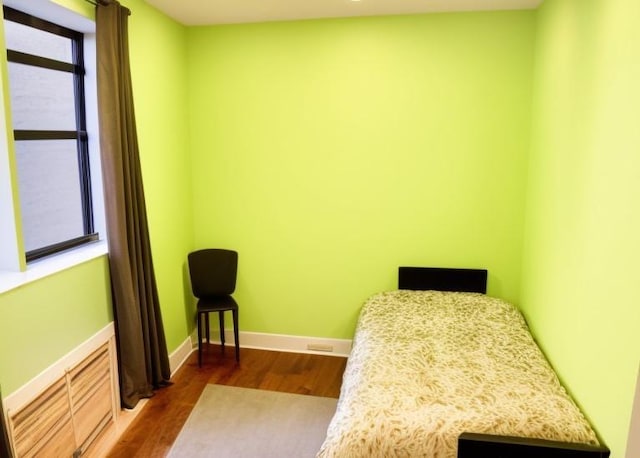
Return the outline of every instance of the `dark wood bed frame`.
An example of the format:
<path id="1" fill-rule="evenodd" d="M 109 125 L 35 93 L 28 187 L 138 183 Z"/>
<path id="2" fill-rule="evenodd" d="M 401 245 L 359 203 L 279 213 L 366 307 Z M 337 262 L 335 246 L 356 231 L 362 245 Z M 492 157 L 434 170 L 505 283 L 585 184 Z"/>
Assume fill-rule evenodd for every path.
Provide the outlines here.
<path id="1" fill-rule="evenodd" d="M 458 439 L 458 458 L 609 458 L 610 452 L 608 448 L 588 445 L 529 438 L 463 432 Z M 474 269 L 417 267 L 399 267 L 398 278 L 398 288 L 402 289 L 486 293 L 487 281 L 487 270 Z"/>

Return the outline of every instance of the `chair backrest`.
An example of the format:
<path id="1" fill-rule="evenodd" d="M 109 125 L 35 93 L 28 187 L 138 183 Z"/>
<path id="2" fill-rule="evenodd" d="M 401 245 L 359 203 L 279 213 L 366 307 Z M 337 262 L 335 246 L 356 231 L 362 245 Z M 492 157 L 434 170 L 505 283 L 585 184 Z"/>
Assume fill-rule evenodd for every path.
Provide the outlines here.
<path id="1" fill-rule="evenodd" d="M 188 254 L 188 261 L 192 290 L 195 297 L 202 298 L 229 295 L 235 291 L 238 259 L 238 252 L 224 249 L 203 249 Z"/>

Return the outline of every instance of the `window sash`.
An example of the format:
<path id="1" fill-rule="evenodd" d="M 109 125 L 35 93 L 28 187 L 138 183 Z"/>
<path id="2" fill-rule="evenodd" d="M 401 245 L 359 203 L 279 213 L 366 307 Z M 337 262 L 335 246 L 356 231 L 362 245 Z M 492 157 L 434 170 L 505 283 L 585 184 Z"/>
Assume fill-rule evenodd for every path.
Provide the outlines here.
<path id="1" fill-rule="evenodd" d="M 77 144 L 79 184 L 82 204 L 82 215 L 84 235 L 68 240 L 64 240 L 54 244 L 30 250 L 25 253 L 27 262 L 47 256 L 87 243 L 98 240 L 98 235 L 94 230 L 91 184 L 91 179 L 89 167 L 89 155 L 85 103 L 83 34 L 5 6 L 3 10 L 5 19 L 62 36 L 71 40 L 72 48 L 72 64 L 45 57 L 7 49 L 7 61 L 65 72 L 73 73 L 76 131 L 50 130 L 14 130 L 14 141 L 33 140 L 52 140 L 75 139 Z"/>

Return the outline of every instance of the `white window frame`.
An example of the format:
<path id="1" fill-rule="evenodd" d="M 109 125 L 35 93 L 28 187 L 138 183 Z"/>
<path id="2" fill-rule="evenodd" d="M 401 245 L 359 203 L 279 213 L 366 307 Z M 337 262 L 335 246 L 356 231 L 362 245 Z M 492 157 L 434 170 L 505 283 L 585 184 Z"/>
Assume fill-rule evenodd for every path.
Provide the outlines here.
<path id="1" fill-rule="evenodd" d="M 4 125 L 4 129 L 0 128 L 0 293 L 4 292 L 106 254 L 107 249 L 103 191 L 100 158 L 97 104 L 95 42 L 95 22 L 50 0 L 5 0 L 4 4 L 10 7 L 78 31 L 84 33 L 86 118 L 89 144 L 94 223 L 95 230 L 101 235 L 99 241 L 63 252 L 26 264 L 23 244 L 16 170 L 11 117 L 7 67 L 6 57 L 2 61 L 2 87 L 0 93 L 0 103 L 3 108 L 0 113 L 0 125 Z M 4 42 L 4 25 L 1 26 L 3 50 L 6 56 L 6 46 Z"/>

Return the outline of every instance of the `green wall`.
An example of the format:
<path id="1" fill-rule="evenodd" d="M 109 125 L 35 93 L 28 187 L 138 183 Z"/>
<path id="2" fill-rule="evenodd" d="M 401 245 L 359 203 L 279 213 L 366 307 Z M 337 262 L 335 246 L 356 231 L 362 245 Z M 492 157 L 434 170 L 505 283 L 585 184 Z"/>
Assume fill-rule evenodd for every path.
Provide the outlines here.
<path id="1" fill-rule="evenodd" d="M 612 450 L 612 458 L 624 457 L 640 351 L 640 290 L 637 285 L 640 274 L 640 130 L 637 123 L 640 117 L 640 4 L 636 0 L 547 0 L 538 13 L 532 143 L 524 251 L 522 307 L 537 339 L 561 377 Z"/>
<path id="2" fill-rule="evenodd" d="M 141 0 L 122 2 L 132 10 L 129 20 L 130 48 L 133 85 L 141 162 L 155 271 L 169 352 L 175 350 L 189 335 L 194 327 L 193 320 L 195 311 L 191 296 L 189 283 L 185 283 L 184 273 L 186 256 L 193 246 L 193 221 L 191 200 L 191 175 L 187 104 L 186 28 L 165 16 Z"/>
<path id="3" fill-rule="evenodd" d="M 192 329 L 193 303 L 184 280 L 184 262 L 193 240 L 191 201 L 189 150 L 186 108 L 186 31 L 184 27 L 161 14 L 141 0 L 121 1 L 132 10 L 129 26 L 131 61 L 141 158 L 156 275 L 169 353 L 174 350 L 189 336 Z M 112 321 L 107 260 L 103 257 L 0 295 L 0 383 L 5 396 L 15 390 Z M 64 6 L 85 15 L 90 13 L 84 0 L 57 0 Z"/>
<path id="4" fill-rule="evenodd" d="M 154 258 L 169 349 L 176 349 L 192 331 L 193 304 L 185 275 L 184 257 L 193 247 L 226 246 L 241 251 L 237 298 L 242 305 L 241 328 L 246 331 L 350 338 L 360 305 L 369 294 L 394 287 L 398 264 L 485 267 L 490 271 L 490 294 L 512 300 L 522 307 L 536 337 L 562 379 L 618 458 L 624 454 L 639 357 L 640 293 L 637 289 L 640 217 L 635 209 L 640 199 L 640 130 L 636 128 L 640 107 L 640 32 L 633 19 L 640 17 L 637 0 L 546 0 L 538 12 L 465 13 L 184 28 L 139 0 L 130 0 L 130 41 L 137 120 Z M 8 394 L 111 321 L 107 260 L 100 258 L 0 295 L 0 383 Z M 86 14 L 84 0 L 56 0 Z"/>
<path id="5" fill-rule="evenodd" d="M 108 264 L 106 257 L 101 257 L 0 295 L 0 383 L 4 395 L 9 394 L 33 378 L 49 366 L 103 328 L 113 319 L 111 309 Z"/>
<path id="6" fill-rule="evenodd" d="M 517 300 L 519 296 L 525 179 L 529 138 L 534 22 L 534 13 L 530 12 L 443 14 L 188 28 L 191 145 L 196 247 L 230 247 L 240 252 L 237 298 L 242 306 L 241 329 L 248 331 L 351 339 L 358 310 L 366 297 L 381 290 L 395 288 L 398 265 L 423 265 L 489 268 L 491 294 Z"/>

